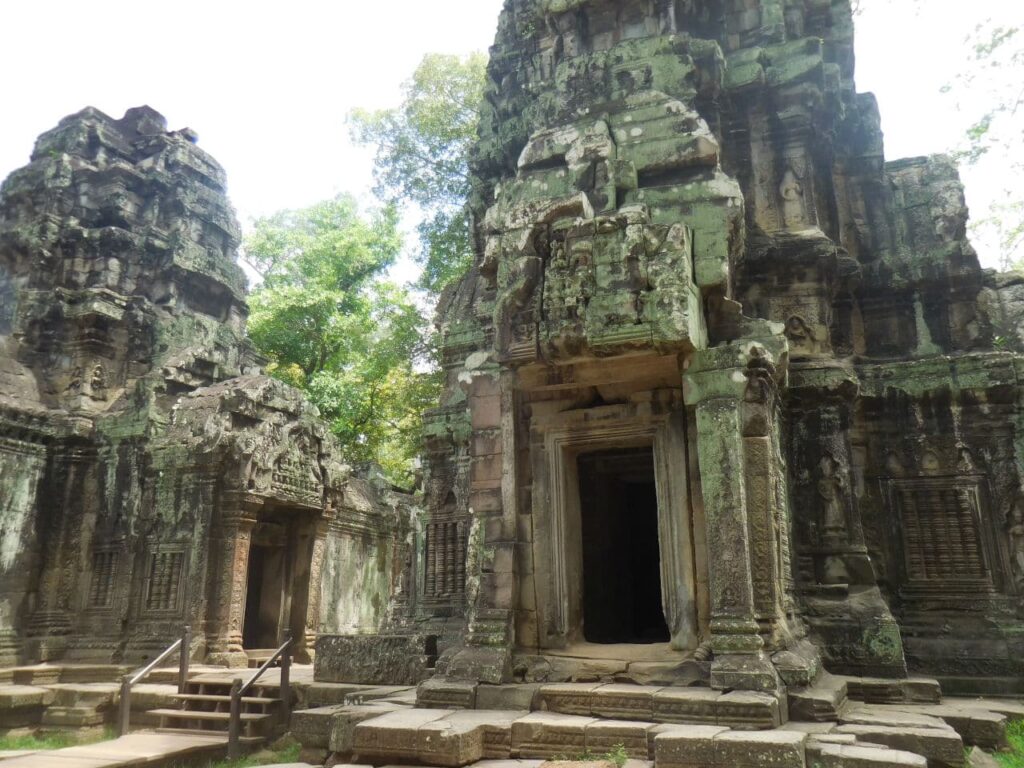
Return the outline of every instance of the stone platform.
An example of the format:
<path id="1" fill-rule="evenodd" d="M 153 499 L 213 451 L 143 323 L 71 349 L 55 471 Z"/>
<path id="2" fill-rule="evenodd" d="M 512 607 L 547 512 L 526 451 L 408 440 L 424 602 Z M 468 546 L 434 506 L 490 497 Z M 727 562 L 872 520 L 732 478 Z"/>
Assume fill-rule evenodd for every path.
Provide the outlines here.
<path id="1" fill-rule="evenodd" d="M 1012 701 L 951 698 L 940 704 L 908 701 L 884 705 L 853 701 L 842 703 L 831 722 L 787 721 L 786 707 L 758 700 L 757 711 L 772 712 L 780 721 L 768 727 L 735 717 L 736 710 L 720 703 L 736 695 L 701 689 L 660 689 L 644 686 L 558 685 L 538 686 L 532 697 L 533 710 L 410 708 L 400 700 L 382 698 L 355 705 L 342 703 L 293 712 L 292 733 L 305 746 L 304 757 L 314 763 L 331 759 L 380 766 L 409 763 L 456 768 L 484 761 L 523 761 L 604 755 L 621 745 L 632 760 L 653 762 L 656 768 L 704 768 L 708 766 L 820 766 L 828 768 L 959 767 L 965 764 L 965 747 L 980 747 L 993 752 L 1006 746 L 1006 723 L 1024 717 L 1024 704 Z M 666 713 L 659 701 L 687 701 L 693 721 L 679 707 L 671 710 L 674 723 L 653 719 Z"/>

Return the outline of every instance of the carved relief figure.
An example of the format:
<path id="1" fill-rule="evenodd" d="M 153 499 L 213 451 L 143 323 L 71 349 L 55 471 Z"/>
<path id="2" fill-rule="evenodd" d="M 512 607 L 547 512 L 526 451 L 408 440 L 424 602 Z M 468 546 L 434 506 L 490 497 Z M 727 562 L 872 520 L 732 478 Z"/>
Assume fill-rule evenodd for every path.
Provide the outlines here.
<path id="1" fill-rule="evenodd" d="M 803 183 L 804 169 L 804 162 L 794 159 L 789 164 L 782 178 L 779 189 L 781 201 L 784 226 L 788 229 L 799 229 L 808 224 L 804 199 L 804 187 Z"/>
<path id="2" fill-rule="evenodd" d="M 1024 590 L 1024 510 L 1021 497 L 1015 501 L 1008 525 L 1008 530 L 1012 570 L 1014 582 L 1019 592 Z"/>
<path id="3" fill-rule="evenodd" d="M 819 464 L 819 477 L 817 485 L 818 494 L 822 500 L 822 515 L 823 527 L 827 538 L 837 538 L 845 536 L 846 530 L 846 521 L 843 506 L 843 500 L 847 487 L 846 479 L 840 466 L 830 455 L 824 455 Z"/>
<path id="4" fill-rule="evenodd" d="M 105 371 L 102 365 L 96 364 L 93 369 L 90 381 L 90 396 L 95 400 L 107 400 L 107 381 Z"/>

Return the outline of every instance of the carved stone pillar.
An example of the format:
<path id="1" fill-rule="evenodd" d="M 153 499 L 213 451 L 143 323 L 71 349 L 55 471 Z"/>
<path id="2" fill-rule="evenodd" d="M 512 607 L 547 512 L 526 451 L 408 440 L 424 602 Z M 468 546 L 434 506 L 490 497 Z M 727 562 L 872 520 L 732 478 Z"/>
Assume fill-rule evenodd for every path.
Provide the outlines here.
<path id="1" fill-rule="evenodd" d="M 711 646 L 715 656 L 710 680 L 713 688 L 777 692 L 780 680 L 766 652 L 758 616 L 755 584 L 774 574 L 761 572 L 779 555 L 773 542 L 766 553 L 754 551 L 751 531 L 761 532 L 763 505 L 759 500 L 751 510 L 751 496 L 747 487 L 767 489 L 771 487 L 770 458 L 764 451 L 756 452 L 761 461 L 748 461 L 744 432 L 744 400 L 748 393 L 748 369 L 769 357 L 763 346 L 747 342 L 698 353 L 683 379 L 687 404 L 695 406 L 698 431 L 698 457 L 707 529 L 711 610 Z M 773 583 L 773 591 L 781 591 L 781 584 Z M 763 494 L 754 493 L 753 498 L 760 500 Z"/>
<path id="2" fill-rule="evenodd" d="M 309 575 L 307 608 L 303 635 L 297 639 L 295 651 L 296 658 L 302 663 L 311 663 L 314 657 L 316 640 L 319 632 L 320 622 L 320 609 L 322 590 L 322 578 L 325 555 L 328 526 L 328 518 L 333 514 L 333 510 L 329 510 L 325 516 L 318 517 L 314 524 L 314 538 L 312 549 Z"/>
<path id="3" fill-rule="evenodd" d="M 249 557 L 252 533 L 256 523 L 259 510 L 263 503 L 261 498 L 246 494 L 225 494 L 220 519 L 210 538 L 214 552 L 213 567 L 207 635 L 208 661 L 233 667 L 244 667 L 249 663 L 243 649 L 242 632 L 245 608 Z"/>

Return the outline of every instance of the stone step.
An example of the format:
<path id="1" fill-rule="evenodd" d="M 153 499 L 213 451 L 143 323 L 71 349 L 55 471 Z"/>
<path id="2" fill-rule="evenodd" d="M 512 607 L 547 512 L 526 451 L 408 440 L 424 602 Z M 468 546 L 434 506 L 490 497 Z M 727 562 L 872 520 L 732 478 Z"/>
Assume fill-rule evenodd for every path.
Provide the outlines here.
<path id="1" fill-rule="evenodd" d="M 823 673 L 812 686 L 805 688 L 790 688 L 788 692 L 788 712 L 790 719 L 799 721 L 818 722 L 837 721 L 841 711 L 848 701 L 848 685 L 846 681 Z"/>
<path id="2" fill-rule="evenodd" d="M 309 749 L 333 752 L 339 760 L 377 765 L 418 764 L 456 768 L 485 760 L 536 760 L 605 755 L 622 745 L 629 759 L 656 762 L 656 768 L 751 768 L 765 766 L 801 768 L 813 764 L 828 768 L 924 768 L 929 757 L 936 768 L 960 768 L 963 764 L 963 744 L 955 732 L 944 724 L 932 728 L 911 726 L 897 717 L 890 725 L 840 725 L 836 723 L 791 723 L 773 730 L 738 730 L 716 725 L 686 725 L 603 718 L 543 711 L 518 711 L 411 709 L 386 710 L 382 704 L 355 707 L 335 706 L 293 714 L 293 734 Z M 826 755 L 816 763 L 806 759 Z"/>
<path id="3" fill-rule="evenodd" d="M 964 745 L 960 736 L 953 729 L 945 730 L 929 728 L 897 727 L 873 725 L 840 725 L 834 733 L 852 735 L 860 742 L 879 744 L 898 750 L 905 751 L 924 756 L 930 765 L 940 768 L 959 768 L 964 765 L 965 759 Z"/>
<path id="4" fill-rule="evenodd" d="M 230 704 L 231 699 L 230 695 L 210 694 L 198 694 L 186 693 L 184 694 L 174 694 L 172 698 L 183 703 L 193 702 L 197 703 Z M 267 697 L 247 696 L 241 696 L 241 703 L 244 705 L 259 706 L 268 706 L 282 703 L 280 699 Z"/>
<path id="5" fill-rule="evenodd" d="M 158 717 L 162 720 L 199 721 L 227 725 L 230 720 L 230 712 L 219 712 L 173 709 L 158 709 L 149 711 L 150 715 Z M 270 720 L 272 716 L 268 714 L 241 712 L 240 719 L 243 724 L 252 724 L 264 722 Z"/>
<path id="6" fill-rule="evenodd" d="M 200 737 L 211 737 L 226 738 L 226 733 L 219 731 L 183 728 L 159 727 L 152 729 L 152 732 L 161 734 L 174 735 L 180 735 Z M 251 747 L 264 744 L 267 740 L 261 736 L 254 736 L 240 735 L 239 740 L 240 744 Z"/>
<path id="7" fill-rule="evenodd" d="M 941 686 L 936 679 L 921 677 L 909 677 L 904 679 L 843 676 L 834 676 L 838 679 L 846 682 L 849 698 L 860 702 L 881 704 L 914 703 L 939 704 L 942 700 Z"/>
<path id="8" fill-rule="evenodd" d="M 699 687 L 687 688 L 618 684 L 562 683 L 541 686 L 534 700 L 534 708 L 565 714 L 662 723 L 719 725 L 741 730 L 764 730 L 776 728 L 787 720 L 787 714 L 779 699 L 771 694 L 735 691 L 727 693 Z"/>

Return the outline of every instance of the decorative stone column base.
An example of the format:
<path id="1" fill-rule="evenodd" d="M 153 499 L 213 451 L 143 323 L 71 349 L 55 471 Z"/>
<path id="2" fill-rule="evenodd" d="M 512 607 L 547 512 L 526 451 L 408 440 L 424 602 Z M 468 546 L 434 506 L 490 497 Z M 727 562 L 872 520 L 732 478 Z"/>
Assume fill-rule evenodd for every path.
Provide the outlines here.
<path id="1" fill-rule="evenodd" d="M 728 654 L 716 655 L 711 667 L 711 688 L 718 690 L 741 690 L 776 694 L 781 693 L 784 686 L 774 665 L 766 653 L 762 651 L 750 654 Z"/>

